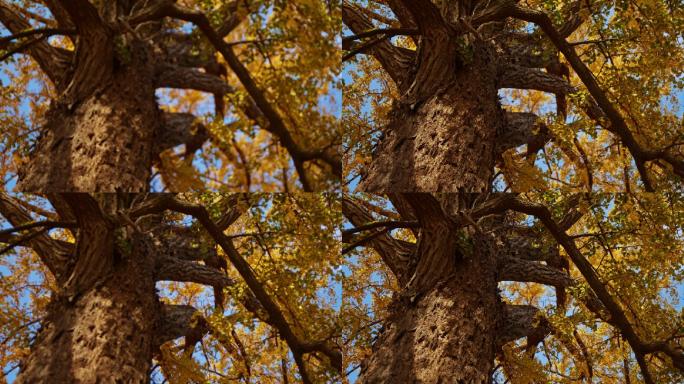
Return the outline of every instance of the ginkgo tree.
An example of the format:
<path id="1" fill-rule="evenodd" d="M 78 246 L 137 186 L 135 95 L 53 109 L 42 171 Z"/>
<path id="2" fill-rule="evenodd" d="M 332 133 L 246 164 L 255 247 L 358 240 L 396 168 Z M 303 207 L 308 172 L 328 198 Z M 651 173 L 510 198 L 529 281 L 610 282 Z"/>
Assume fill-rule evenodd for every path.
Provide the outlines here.
<path id="1" fill-rule="evenodd" d="M 338 315 L 340 300 L 340 267 L 339 228 L 341 215 L 339 198 L 332 194 L 50 194 L 45 197 L 4 195 L 0 193 L 0 214 L 3 218 L 0 234 L 0 364 L 3 381 L 12 376 L 19 383 L 121 383 L 170 382 L 317 383 L 336 382 L 343 362 L 339 345 L 343 326 Z"/>
<path id="2" fill-rule="evenodd" d="M 364 383 L 681 383 L 684 378 L 684 311 L 681 303 L 684 274 L 684 197 L 680 194 L 566 194 L 555 192 L 532 192 L 523 194 L 404 194 L 343 196 L 343 212 L 347 221 L 342 232 L 345 277 L 341 316 L 349 320 L 343 336 L 346 380 Z"/>
<path id="3" fill-rule="evenodd" d="M 145 192 L 152 186 L 172 192 L 204 189 L 275 191 L 334 189 L 341 175 L 341 158 L 336 149 L 342 141 L 337 117 L 339 52 L 336 39 L 340 23 L 339 3 L 308 0 L 289 2 L 268 0 L 198 1 L 153 0 L 99 1 L 21 0 L 0 2 L 0 56 L 1 62 L 0 120 L 3 125 L 1 171 L 4 181 L 14 180 L 19 190 L 36 193 L 73 191 L 100 192 L 128 191 Z"/>
<path id="4" fill-rule="evenodd" d="M 346 180 L 366 192 L 485 192 L 495 179 L 515 191 L 546 188 L 604 192 L 655 191 L 679 184 L 684 173 L 684 156 L 682 152 L 683 121 L 680 108 L 684 76 L 684 7 L 680 1 L 529 0 L 455 1 L 423 0 L 343 0 L 344 97 L 343 120 L 347 135 L 344 164 Z"/>

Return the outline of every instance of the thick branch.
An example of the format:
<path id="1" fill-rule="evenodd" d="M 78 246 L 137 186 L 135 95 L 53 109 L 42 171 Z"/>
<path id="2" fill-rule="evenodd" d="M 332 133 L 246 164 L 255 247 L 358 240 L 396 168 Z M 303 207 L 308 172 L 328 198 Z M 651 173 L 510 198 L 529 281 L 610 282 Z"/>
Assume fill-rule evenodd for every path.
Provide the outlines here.
<path id="1" fill-rule="evenodd" d="M 640 144 L 628 127 L 621 114 L 609 100 L 606 94 L 601 88 L 591 71 L 581 60 L 575 51 L 574 47 L 567 43 L 564 36 L 559 33 L 548 16 L 543 12 L 529 9 L 518 6 L 513 6 L 510 16 L 537 24 L 563 54 L 606 116 L 611 124 L 606 128 L 610 131 L 619 136 L 634 158 L 638 169 L 645 184 L 646 189 L 652 191 L 649 176 L 644 166 L 644 162 L 657 159 L 662 159 L 671 164 L 676 174 L 684 178 L 684 160 L 677 158 L 666 150 L 651 150 Z"/>
<path id="2" fill-rule="evenodd" d="M 209 139 L 209 134 L 206 128 L 199 119 L 195 115 L 188 113 L 164 113 L 162 116 L 162 124 L 158 126 L 159 131 L 155 133 L 154 152 L 152 153 L 158 154 L 167 149 L 175 147 L 182 144 L 186 144 L 186 155 L 190 154 L 201 147 L 203 143 Z"/>
<path id="3" fill-rule="evenodd" d="M 399 1 L 411 15 L 413 20 L 421 31 L 427 34 L 430 34 L 439 30 L 443 30 L 447 28 L 446 23 L 436 5 L 431 0 L 401 0 Z"/>
<path id="4" fill-rule="evenodd" d="M 157 68 L 157 73 L 156 86 L 160 88 L 166 87 L 167 88 L 190 89 L 211 93 L 215 95 L 223 95 L 235 93 L 235 88 L 226 83 L 221 77 L 201 71 L 197 68 L 192 68 L 164 63 Z M 262 112 L 251 99 L 242 104 L 245 113 L 249 118 L 262 125 L 268 125 Z"/>
<path id="5" fill-rule="evenodd" d="M 342 231 L 342 242 L 349 242 L 350 236 L 356 233 L 372 229 L 379 228 L 384 228 L 385 230 L 389 230 L 399 228 L 415 228 L 419 226 L 418 222 L 414 221 L 373 221 L 366 224 L 360 225 L 353 228 Z"/>
<path id="6" fill-rule="evenodd" d="M 155 278 L 160 281 L 166 281 L 189 282 L 218 287 L 226 287 L 234 285 L 235 281 L 230 278 L 224 273 L 216 269 L 200 264 L 191 261 L 183 260 L 171 257 L 164 257 L 159 260 Z"/>
<path id="7" fill-rule="evenodd" d="M 100 17 L 96 8 L 88 0 L 57 0 L 74 23 L 78 32 L 79 36 L 76 54 L 76 65 L 74 73 L 65 91 L 65 95 L 71 104 L 90 95 L 98 89 L 107 85 L 112 74 L 112 66 L 114 54 L 113 33 Z"/>
<path id="8" fill-rule="evenodd" d="M 558 94 L 569 94 L 577 90 L 560 77 L 547 73 L 535 68 L 530 68 L 522 66 L 509 64 L 504 64 L 500 70 L 497 84 L 499 88 L 531 89 Z"/>
<path id="9" fill-rule="evenodd" d="M 45 230 L 56 228 L 71 228 L 76 227 L 76 223 L 63 221 L 44 220 L 42 221 L 38 221 L 17 226 L 4 230 L 0 230 L 0 236 L 20 231 L 39 227 Z"/>
<path id="10" fill-rule="evenodd" d="M 197 69 L 167 64 L 163 64 L 157 70 L 156 86 L 160 88 L 164 87 L 167 88 L 191 89 L 216 94 L 224 95 L 234 93 L 235 89 L 218 76 L 208 74 Z"/>
<path id="11" fill-rule="evenodd" d="M 53 16 L 61 28 L 73 28 L 74 26 L 68 14 L 65 9 L 61 5 L 59 0 L 41 0 L 50 11 Z"/>
<path id="12" fill-rule="evenodd" d="M 528 154 L 535 153 L 540 149 L 551 139 L 551 135 L 548 129 L 544 123 L 536 114 L 523 112 L 506 112 L 505 117 L 505 124 L 502 133 L 497 138 L 495 152 L 498 158 L 506 150 L 527 144 L 528 148 Z"/>
<path id="13" fill-rule="evenodd" d="M 398 280 L 401 286 L 405 285 L 409 279 L 408 263 L 412 255 L 415 251 L 415 245 L 404 241 L 397 240 L 387 233 L 383 232 L 369 240 L 368 244 L 376 251 Z M 342 202 L 343 215 L 355 226 L 361 226 L 374 220 L 371 214 L 351 197 L 344 196 Z"/>
<path id="14" fill-rule="evenodd" d="M 350 36 L 346 36 L 342 38 L 342 45 L 343 49 L 347 50 L 351 48 L 351 45 L 354 41 L 378 35 L 382 35 L 381 37 L 386 39 L 394 36 L 403 35 L 416 35 L 420 32 L 416 29 L 410 28 L 378 28 L 363 32 L 357 33 Z"/>
<path id="15" fill-rule="evenodd" d="M 46 28 L 38 28 L 15 33 L 12 34 L 12 35 L 0 37 L 0 49 L 4 49 L 14 40 L 26 37 L 32 37 L 30 36 L 41 35 L 40 38 L 46 38 L 50 36 L 57 35 L 61 35 L 74 34 L 76 31 L 72 29 Z"/>
<path id="16" fill-rule="evenodd" d="M 114 260 L 114 238 L 113 223 L 103 214 L 98 203 L 92 196 L 82 193 L 69 193 L 63 195 L 63 198 L 70 207 L 76 218 L 79 228 L 77 240 L 76 259 L 75 263 L 68 279 L 64 285 L 64 293 L 70 298 L 89 289 L 111 270 Z"/>
<path id="17" fill-rule="evenodd" d="M 70 55 L 66 54 L 65 51 L 51 46 L 45 39 L 40 39 L 33 43 L 28 47 L 30 55 L 34 58 L 42 70 L 55 85 L 59 89 L 64 79 L 65 73 L 71 60 Z M 32 29 L 31 25 L 12 9 L 4 0 L 0 0 L 0 21 L 12 34 L 18 34 Z"/>
<path id="18" fill-rule="evenodd" d="M 73 250 L 73 246 L 67 243 L 55 240 L 45 233 L 42 233 L 27 242 L 28 246 L 35 250 L 41 260 L 58 280 L 63 279 Z M 30 215 L 14 199 L 3 192 L 0 192 L 0 214 L 5 217 L 10 224 L 14 226 L 19 226 L 34 222 Z"/>
<path id="19" fill-rule="evenodd" d="M 396 15 L 399 22 L 402 27 L 411 28 L 416 28 L 417 26 L 411 14 L 407 8 L 403 5 L 401 0 L 387 0 L 386 4 L 392 11 Z"/>
<path id="20" fill-rule="evenodd" d="M 536 307 L 528 305 L 505 305 L 504 325 L 497 335 L 497 345 L 501 346 L 509 342 L 525 337 L 539 339 L 540 334 L 542 339 L 551 332 L 551 328 L 547 320 L 541 315 L 540 311 Z"/>
<path id="21" fill-rule="evenodd" d="M 499 269 L 498 280 L 501 281 L 531 282 L 555 286 L 556 287 L 566 287 L 574 285 L 575 281 L 568 275 L 558 269 L 537 262 L 509 257 L 499 260 L 498 271 Z"/>
<path id="22" fill-rule="evenodd" d="M 190 335 L 203 335 L 209 332 L 209 328 L 207 323 L 202 317 L 198 310 L 191 306 L 187 305 L 167 305 L 162 306 L 160 325 L 156 331 L 154 345 L 157 347 L 166 342 L 182 337 L 187 337 Z"/>
<path id="23" fill-rule="evenodd" d="M 368 52 L 379 61 L 382 67 L 394 81 L 398 88 L 402 91 L 408 88 L 409 84 L 408 80 L 409 76 L 408 71 L 415 55 L 412 51 L 394 46 L 389 40 L 383 38 L 371 47 L 368 48 Z M 372 23 L 366 18 L 361 9 L 347 1 L 343 1 L 342 15 L 344 24 L 355 34 L 364 34 L 375 29 Z"/>

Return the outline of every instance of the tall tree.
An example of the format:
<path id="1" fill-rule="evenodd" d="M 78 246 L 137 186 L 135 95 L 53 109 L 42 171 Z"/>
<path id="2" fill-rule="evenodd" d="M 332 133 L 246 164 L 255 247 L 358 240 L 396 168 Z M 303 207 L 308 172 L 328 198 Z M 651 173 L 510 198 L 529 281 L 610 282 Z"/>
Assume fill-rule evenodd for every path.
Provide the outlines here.
<path id="1" fill-rule="evenodd" d="M 338 54 L 335 42 L 322 37 L 337 34 L 340 8 L 333 3 L 310 1 L 287 3 L 269 0 L 243 1 L 98 1 L 0 1 L 0 24 L 4 28 L 0 43 L 0 61 L 13 60 L 3 65 L 2 120 L 7 129 L 1 143 L 6 153 L 1 162 L 4 179 L 18 175 L 18 189 L 36 193 L 72 191 L 99 192 L 129 191 L 142 192 L 149 190 L 154 174 L 160 173 L 163 187 L 170 191 L 201 190 L 205 188 L 239 190 L 328 190 L 334 187 L 342 172 L 337 147 L 341 138 L 335 116 L 335 95 Z M 213 113 L 208 113 L 206 104 L 212 94 L 215 106 Z M 19 54 L 29 55 L 30 61 L 22 59 Z M 203 147 L 198 158 L 193 155 Z"/>
<path id="2" fill-rule="evenodd" d="M 682 123 L 677 108 L 684 67 L 684 48 L 681 43 L 684 12 L 678 1 L 581 1 L 535 0 L 522 3 L 514 0 L 474 1 L 343 0 L 345 65 L 345 126 L 350 127 L 345 166 L 347 179 L 360 178 L 357 189 L 368 192 L 485 192 L 501 174 L 509 186 L 519 192 L 534 187 L 559 188 L 571 186 L 576 190 L 603 191 L 657 190 L 679 181 L 684 172 L 684 157 L 681 152 Z M 556 108 L 550 108 L 550 95 L 554 95 Z"/>
<path id="3" fill-rule="evenodd" d="M 157 374 L 176 383 L 234 380 L 240 382 L 333 382 L 343 363 L 337 342 L 340 334 L 334 303 L 338 294 L 331 280 L 339 259 L 339 247 L 333 231 L 339 224 L 339 204 L 333 195 L 231 195 L 197 194 L 182 196 L 166 194 L 53 194 L 46 196 L 54 211 L 42 199 L 13 197 L 0 194 L 0 213 L 6 219 L 0 236 L 4 244 L 2 264 L 1 335 L 0 364 L 4 371 L 19 369 L 16 383 L 69 382 L 146 382 Z M 213 287 L 214 304 L 202 303 L 208 296 L 201 286 Z"/>
<path id="4" fill-rule="evenodd" d="M 681 238 L 684 199 L 678 195 L 572 195 L 545 192 L 525 194 L 390 194 L 388 199 L 370 196 L 343 197 L 343 212 L 349 223 L 342 232 L 349 271 L 341 315 L 352 320 L 344 342 L 349 372 L 360 368 L 359 383 L 498 383 L 585 382 L 618 383 L 632 382 L 679 383 L 684 377 L 683 319 L 680 300 L 684 243 Z"/>

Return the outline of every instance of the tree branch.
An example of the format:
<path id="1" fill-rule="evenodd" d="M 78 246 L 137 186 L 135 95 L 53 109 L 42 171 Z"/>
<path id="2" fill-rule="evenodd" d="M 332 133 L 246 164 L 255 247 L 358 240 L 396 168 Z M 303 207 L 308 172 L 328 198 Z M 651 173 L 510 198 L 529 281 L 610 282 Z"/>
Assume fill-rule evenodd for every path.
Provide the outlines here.
<path id="1" fill-rule="evenodd" d="M 551 139 L 551 135 L 543 120 L 539 118 L 536 114 L 523 112 L 506 112 L 505 117 L 505 123 L 503 131 L 497 138 L 496 143 L 495 152 L 499 158 L 506 150 L 527 144 L 528 148 L 527 153 L 530 154 L 535 153 L 542 148 Z"/>
<path id="2" fill-rule="evenodd" d="M 47 220 L 38 221 L 17 226 L 8 229 L 0 230 L 0 236 L 28 229 L 39 227 L 43 230 L 47 230 L 55 228 L 72 228 L 76 227 L 76 223 L 74 222 L 59 221 Z"/>
<path id="3" fill-rule="evenodd" d="M 498 281 L 505 281 L 531 282 L 560 287 L 569 287 L 577 283 L 567 274 L 555 268 L 537 262 L 508 257 L 498 260 Z"/>
<path id="4" fill-rule="evenodd" d="M 8 36 L 4 36 L 0 37 L 0 49 L 4 49 L 14 40 L 19 39 L 25 37 L 30 37 L 36 35 L 41 35 L 40 38 L 43 39 L 55 35 L 64 35 L 75 34 L 77 30 L 71 29 L 51 28 L 46 27 L 40 28 L 14 33 Z"/>
<path id="5" fill-rule="evenodd" d="M 40 38 L 23 48 L 28 48 L 31 56 L 38 64 L 41 69 L 55 85 L 60 90 L 67 69 L 71 60 L 70 55 L 63 50 L 51 46 L 42 38 Z M 0 21 L 12 34 L 19 34 L 28 30 L 33 30 L 32 26 L 11 8 L 4 0 L 0 0 Z"/>
<path id="6" fill-rule="evenodd" d="M 342 242 L 349 242 L 350 238 L 353 234 L 371 229 L 382 227 L 384 230 L 388 230 L 400 228 L 415 228 L 419 227 L 419 223 L 416 221 L 375 221 L 342 231 Z"/>
<path id="7" fill-rule="evenodd" d="M 163 257 L 158 260 L 157 265 L 158 265 L 155 277 L 157 281 L 167 281 L 190 282 L 217 287 L 226 287 L 234 285 L 235 281 L 228 277 L 225 273 L 207 266 L 193 262 L 172 257 Z"/>
<path id="8" fill-rule="evenodd" d="M 15 236 L 9 238 L 8 245 L 0 250 L 0 256 L 8 252 L 18 246 L 20 246 L 34 238 L 45 232 L 46 231 L 45 227 L 19 237 Z"/>
<path id="9" fill-rule="evenodd" d="M 381 38 L 386 39 L 399 35 L 416 35 L 420 33 L 417 29 L 409 28 L 378 28 L 363 32 L 354 34 L 350 36 L 346 36 L 342 38 L 342 45 L 343 49 L 348 50 L 350 49 L 352 44 L 355 40 L 359 40 L 364 38 L 371 37 L 378 35 L 382 35 Z"/>
<path id="10" fill-rule="evenodd" d="M 209 332 L 209 326 L 197 309 L 188 305 L 172 305 L 166 304 L 162 306 L 160 325 L 156 330 L 154 345 L 157 348 L 166 342 L 182 337 L 191 338 L 195 338 L 199 335 L 203 335 Z M 189 341 L 186 340 L 186 346 Z"/>
<path id="11" fill-rule="evenodd" d="M 511 342 L 524 337 L 537 339 L 541 340 L 547 335 L 551 333 L 551 327 L 547 320 L 542 316 L 540 311 L 536 307 L 528 305 L 509 305 L 505 305 L 504 325 L 497 335 L 497 345 L 502 346 L 507 343 Z"/>
<path id="12" fill-rule="evenodd" d="M 503 64 L 499 71 L 498 86 L 500 88 L 530 89 L 557 94 L 568 94 L 576 92 L 576 89 L 560 77 L 547 73 L 535 68 L 530 68 L 522 66 L 510 64 Z"/>
<path id="13" fill-rule="evenodd" d="M 188 113 L 162 113 L 162 124 L 158 126 L 159 131 L 155 132 L 155 140 L 153 153 L 158 154 L 167 149 L 173 148 L 184 143 L 186 147 L 186 156 L 191 154 L 201 147 L 203 143 L 209 139 L 209 133 L 204 125 L 195 115 Z"/>
<path id="14" fill-rule="evenodd" d="M 28 241 L 28 246 L 35 250 L 42 261 L 58 281 L 62 281 L 64 277 L 69 260 L 73 251 L 73 245 L 63 242 L 55 240 L 45 233 L 43 232 Z M 21 226 L 34 221 L 30 215 L 14 199 L 3 192 L 0 192 L 0 212 L 9 222 L 13 226 Z"/>
<path id="15" fill-rule="evenodd" d="M 218 76 L 213 75 L 202 72 L 198 69 L 172 65 L 164 63 L 157 68 L 157 73 L 156 86 L 159 88 L 167 88 L 190 89 L 216 94 L 224 95 L 234 93 L 235 89 Z"/>
<path id="16" fill-rule="evenodd" d="M 111 270 L 114 260 L 114 237 L 113 224 L 103 213 L 96 199 L 85 193 L 69 193 L 61 195 L 76 217 L 79 229 L 76 245 L 76 258 L 73 267 L 69 272 L 69 276 L 63 286 L 64 293 L 67 298 L 71 298 L 89 289 Z"/>
<path id="17" fill-rule="evenodd" d="M 195 54 L 196 44 L 190 41 L 186 47 L 189 52 L 182 52 L 171 54 L 167 53 L 167 59 L 155 68 L 156 86 L 183 89 L 192 89 L 212 93 L 214 97 L 215 113 L 219 118 L 223 118 L 225 111 L 224 95 L 233 94 L 236 90 L 221 77 L 227 74 L 226 69 L 214 59 L 213 53 Z M 246 115 L 257 123 L 263 123 L 261 112 L 250 98 L 246 98 L 239 107 L 243 109 Z M 204 57 L 210 56 L 211 60 Z"/>
<path id="18" fill-rule="evenodd" d="M 439 30 L 445 30 L 447 27 L 446 23 L 436 5 L 429 0 L 399 0 L 399 1 L 411 15 L 413 20 L 421 31 L 426 34 L 431 34 Z"/>
<path id="19" fill-rule="evenodd" d="M 386 4 L 392 11 L 397 17 L 402 27 L 411 28 L 417 28 L 417 25 L 414 20 L 413 16 L 409 10 L 404 6 L 401 0 L 387 0 Z M 365 8 L 361 10 L 365 12 Z"/>
<path id="20" fill-rule="evenodd" d="M 189 215 L 197 219 L 222 249 L 230 261 L 245 281 L 247 285 L 254 294 L 269 316 L 269 323 L 278 329 L 281 335 L 285 339 L 294 355 L 303 377 L 307 377 L 306 369 L 302 359 L 302 354 L 318 351 L 326 355 L 330 360 L 332 365 L 338 370 L 342 370 L 342 360 L 341 353 L 328 347 L 323 343 L 311 343 L 303 341 L 295 334 L 278 306 L 271 298 L 262 284 L 257 278 L 248 262 L 239 254 L 228 237 L 215 224 L 204 207 L 186 203 L 171 197 L 158 201 L 158 208 L 164 208 Z"/>
<path id="21" fill-rule="evenodd" d="M 415 57 L 415 53 L 406 49 L 400 48 L 395 46 L 385 38 L 378 40 L 374 40 L 376 44 L 368 45 L 366 50 L 377 60 L 393 80 L 400 90 L 406 90 L 410 84 L 408 80 L 409 76 L 408 71 Z M 367 33 L 375 28 L 363 13 L 361 9 L 348 1 L 344 1 L 342 11 L 343 22 L 351 31 L 357 35 Z M 362 54 L 362 51 L 357 52 Z"/>
<path id="22" fill-rule="evenodd" d="M 401 286 L 404 286 L 408 281 L 410 277 L 408 268 L 408 264 L 411 256 L 415 251 L 415 244 L 397 240 L 384 231 L 368 241 L 368 244 L 376 251 L 398 280 Z M 361 226 L 374 220 L 371 214 L 351 197 L 347 196 L 343 196 L 342 205 L 343 215 L 354 225 Z"/>
<path id="23" fill-rule="evenodd" d="M 59 2 L 59 0 L 41 0 L 50 11 L 50 12 L 56 20 L 58 25 L 62 28 L 73 28 L 74 25 L 69 16 L 69 15 Z"/>
<path id="24" fill-rule="evenodd" d="M 72 104 L 90 95 L 98 89 L 107 85 L 112 74 L 114 52 L 113 35 L 113 31 L 104 23 L 95 7 L 87 0 L 57 0 L 75 25 L 79 35 L 78 44 L 76 52 L 76 64 L 74 72 L 69 84 L 64 92 L 66 99 Z"/>
<path id="25" fill-rule="evenodd" d="M 628 127 L 621 114 L 609 100 L 606 94 L 599 85 L 596 79 L 589 69 L 581 60 L 575 51 L 574 47 L 567 43 L 564 36 L 559 33 L 548 16 L 543 12 L 529 9 L 516 5 L 511 8 L 510 16 L 530 22 L 539 26 L 568 61 L 608 119 L 611 124 L 605 128 L 619 136 L 632 155 L 636 163 L 646 190 L 652 193 L 653 187 L 644 163 L 651 160 L 662 159 L 673 166 L 674 173 L 684 178 L 684 160 L 677 158 L 666 150 L 651 150 L 641 145 Z"/>

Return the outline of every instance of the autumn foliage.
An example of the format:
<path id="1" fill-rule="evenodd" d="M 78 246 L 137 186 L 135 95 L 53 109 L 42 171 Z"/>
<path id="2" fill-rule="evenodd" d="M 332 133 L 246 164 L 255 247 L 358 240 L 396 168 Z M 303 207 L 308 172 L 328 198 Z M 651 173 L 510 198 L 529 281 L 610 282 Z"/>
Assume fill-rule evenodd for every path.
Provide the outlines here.
<path id="1" fill-rule="evenodd" d="M 0 0 L 0 361 L 0 382 L 290 383 L 614 383 L 675 384 L 684 382 L 684 6 L 681 0 L 230 0 Z"/>

